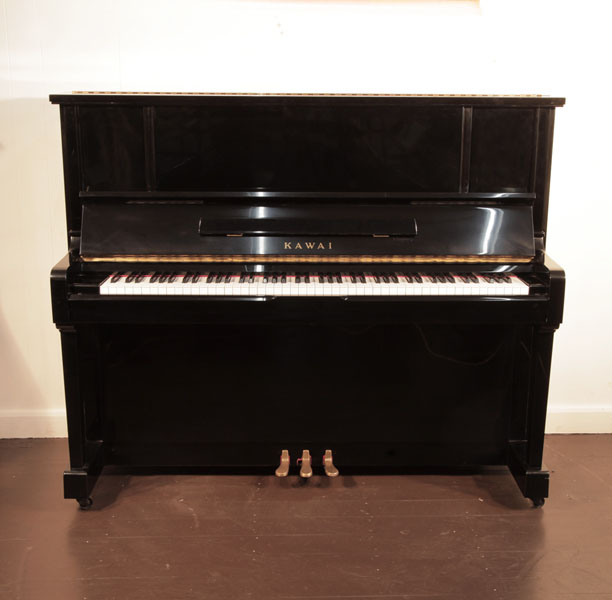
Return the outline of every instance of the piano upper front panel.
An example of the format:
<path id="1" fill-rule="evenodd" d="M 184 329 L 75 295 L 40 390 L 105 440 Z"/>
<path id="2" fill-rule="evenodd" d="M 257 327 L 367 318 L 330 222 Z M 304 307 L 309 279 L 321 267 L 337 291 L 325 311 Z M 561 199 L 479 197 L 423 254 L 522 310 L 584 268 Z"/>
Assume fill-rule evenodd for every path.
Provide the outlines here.
<path id="1" fill-rule="evenodd" d="M 110 191 L 114 190 L 137 191 L 146 190 L 145 171 L 145 158 L 143 110 L 137 107 L 87 107 L 80 107 L 78 112 L 80 135 L 80 144 L 82 171 L 82 182 L 81 189 L 85 191 Z"/>
<path id="2" fill-rule="evenodd" d="M 462 111 L 460 107 L 417 107 L 391 106 L 382 111 L 375 107 L 331 104 L 326 106 L 255 105 L 248 106 L 158 107 L 155 112 L 155 157 L 158 189 L 165 191 L 250 190 L 293 191 L 361 191 L 458 192 L 461 159 Z"/>
<path id="3" fill-rule="evenodd" d="M 471 154 L 469 191 L 474 192 L 532 192 L 533 163 L 535 152 L 534 141 L 537 123 L 537 109 L 492 109 L 482 108 L 474 111 L 472 125 Z"/>

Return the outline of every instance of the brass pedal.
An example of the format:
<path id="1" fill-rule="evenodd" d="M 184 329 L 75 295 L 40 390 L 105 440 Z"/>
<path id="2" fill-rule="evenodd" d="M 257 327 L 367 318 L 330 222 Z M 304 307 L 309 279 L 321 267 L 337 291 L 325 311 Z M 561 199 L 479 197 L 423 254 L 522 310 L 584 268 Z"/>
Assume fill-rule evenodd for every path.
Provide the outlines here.
<path id="1" fill-rule="evenodd" d="M 280 463 L 278 468 L 276 469 L 275 474 L 278 477 L 284 477 L 288 476 L 289 472 L 290 464 L 290 456 L 288 450 L 283 449 L 281 455 Z"/>
<path id="2" fill-rule="evenodd" d="M 333 457 L 332 450 L 328 449 L 324 452 L 323 461 L 323 465 L 325 473 L 328 477 L 336 477 L 339 475 L 339 471 L 333 463 Z"/>
<path id="3" fill-rule="evenodd" d="M 313 473 L 312 466 L 312 462 L 310 453 L 308 449 L 303 450 L 301 459 L 298 460 L 301 464 L 300 472 L 299 473 L 301 478 L 310 478 Z"/>

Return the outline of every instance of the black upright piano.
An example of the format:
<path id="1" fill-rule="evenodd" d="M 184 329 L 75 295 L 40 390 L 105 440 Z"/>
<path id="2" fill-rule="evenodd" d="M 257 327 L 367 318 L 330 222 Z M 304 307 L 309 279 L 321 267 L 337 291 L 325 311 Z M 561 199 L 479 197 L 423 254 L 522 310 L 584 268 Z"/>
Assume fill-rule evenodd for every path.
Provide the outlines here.
<path id="1" fill-rule="evenodd" d="M 53 316 L 61 335 L 71 467 L 64 473 L 64 494 L 88 508 L 95 482 L 106 464 L 131 469 L 266 470 L 279 476 L 336 476 L 340 472 L 475 469 L 488 465 L 507 465 L 523 495 L 540 507 L 548 495 L 549 473 L 541 466 L 553 337 L 562 319 L 565 276 L 545 252 L 555 107 L 562 107 L 565 99 L 538 96 L 250 95 L 76 93 L 49 97 L 60 106 L 69 251 L 51 272 Z"/>

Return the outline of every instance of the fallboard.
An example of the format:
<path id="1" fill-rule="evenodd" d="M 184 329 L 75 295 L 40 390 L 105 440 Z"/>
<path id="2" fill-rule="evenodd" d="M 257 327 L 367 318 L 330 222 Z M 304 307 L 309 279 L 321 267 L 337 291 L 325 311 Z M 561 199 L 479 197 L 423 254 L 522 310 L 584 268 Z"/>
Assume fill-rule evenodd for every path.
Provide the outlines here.
<path id="1" fill-rule="evenodd" d="M 532 213 L 532 207 L 526 204 L 505 206 L 446 203 L 404 205 L 384 204 L 306 204 L 246 205 L 190 201 L 147 202 L 141 201 L 102 201 L 98 199 L 84 202 L 82 219 L 83 225 L 80 249 L 81 258 L 86 261 L 211 262 L 244 262 L 265 260 L 275 262 L 409 262 L 504 261 L 527 262 L 535 255 Z"/>

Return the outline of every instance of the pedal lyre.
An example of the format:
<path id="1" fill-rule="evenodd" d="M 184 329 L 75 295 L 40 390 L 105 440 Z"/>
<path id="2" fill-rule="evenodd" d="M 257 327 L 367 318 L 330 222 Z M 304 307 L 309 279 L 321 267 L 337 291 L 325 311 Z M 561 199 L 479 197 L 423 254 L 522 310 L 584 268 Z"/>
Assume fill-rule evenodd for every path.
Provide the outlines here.
<path id="1" fill-rule="evenodd" d="M 311 456 L 309 450 L 305 449 L 302 453 L 302 456 L 300 460 L 301 466 L 299 473 L 301 478 L 310 478 L 313 473 Z"/>
<path id="2" fill-rule="evenodd" d="M 287 449 L 282 450 L 280 462 L 279 467 L 276 469 L 275 474 L 278 477 L 284 477 L 288 476 L 289 472 L 290 464 L 290 455 Z"/>
<path id="3" fill-rule="evenodd" d="M 328 477 L 336 477 L 339 475 L 339 471 L 333 463 L 333 457 L 332 450 L 328 449 L 324 452 L 323 461 L 323 465 L 325 473 Z"/>

